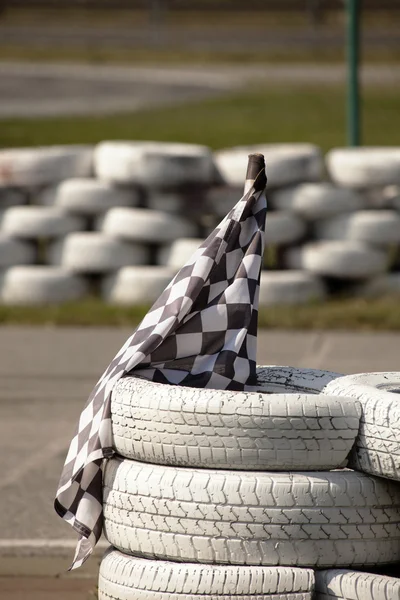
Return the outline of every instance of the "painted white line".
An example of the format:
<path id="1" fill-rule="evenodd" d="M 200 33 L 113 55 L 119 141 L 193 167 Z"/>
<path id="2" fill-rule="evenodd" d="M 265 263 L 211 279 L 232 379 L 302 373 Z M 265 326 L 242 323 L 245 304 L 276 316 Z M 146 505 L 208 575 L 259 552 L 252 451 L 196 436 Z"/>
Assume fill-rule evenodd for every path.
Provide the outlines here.
<path id="1" fill-rule="evenodd" d="M 0 550 L 9 548 L 12 549 L 28 548 L 37 549 L 53 548 L 68 549 L 75 549 L 78 540 L 70 539 L 0 539 Z M 111 545 L 104 539 L 99 541 L 96 547 L 104 549 Z"/>
<path id="2" fill-rule="evenodd" d="M 52 441 L 38 451 L 30 455 L 28 459 L 12 469 L 9 474 L 9 475 L 0 480 L 0 490 L 17 482 L 31 471 L 36 470 L 43 464 L 44 464 L 51 458 L 57 456 L 60 452 L 64 451 L 66 452 L 68 448 L 68 443 L 66 443 L 64 439 L 61 442 L 58 438 Z"/>

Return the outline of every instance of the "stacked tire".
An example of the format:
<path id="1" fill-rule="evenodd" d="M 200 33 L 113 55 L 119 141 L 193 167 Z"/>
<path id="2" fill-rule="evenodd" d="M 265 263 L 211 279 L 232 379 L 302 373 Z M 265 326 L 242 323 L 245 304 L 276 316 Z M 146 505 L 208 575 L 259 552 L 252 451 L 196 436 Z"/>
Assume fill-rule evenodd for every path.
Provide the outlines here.
<path id="1" fill-rule="evenodd" d="M 359 433 L 349 457 L 348 466 L 373 477 L 375 481 L 386 481 L 400 489 L 400 406 L 399 402 L 400 384 L 400 372 L 383 372 L 379 373 L 363 373 L 341 377 L 328 383 L 323 392 L 340 397 L 351 397 L 360 404 L 361 413 Z M 316 588 L 318 600 L 348 599 L 353 600 L 398 600 L 400 596 L 400 559 L 395 557 L 390 568 L 379 568 L 380 573 L 368 573 L 344 569 L 323 570 L 316 573 Z M 400 545 L 400 530 L 395 537 L 398 548 Z M 393 522 L 399 521 L 399 517 L 393 516 Z M 389 577 L 381 572 L 388 572 Z"/>
<path id="2" fill-rule="evenodd" d="M 115 457 L 107 462 L 104 473 L 104 533 L 112 546 L 102 561 L 99 580 L 99 598 L 125 600 L 138 597 L 164 598 L 220 596 L 283 600 L 310 600 L 315 597 L 314 569 L 353 568 L 392 563 L 399 560 L 400 487 L 396 483 L 344 468 L 358 434 L 361 409 L 358 401 L 346 396 L 320 393 L 342 378 L 336 373 L 285 367 L 258 367 L 258 385 L 250 393 L 191 388 L 154 383 L 137 376 L 126 376 L 115 385 L 111 407 Z"/>

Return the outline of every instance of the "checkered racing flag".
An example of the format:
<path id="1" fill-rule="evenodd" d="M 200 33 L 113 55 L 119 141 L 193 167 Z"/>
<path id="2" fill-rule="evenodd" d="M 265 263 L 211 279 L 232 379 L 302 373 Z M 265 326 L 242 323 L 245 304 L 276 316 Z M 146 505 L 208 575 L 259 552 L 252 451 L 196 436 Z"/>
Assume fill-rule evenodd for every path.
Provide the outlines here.
<path id="1" fill-rule="evenodd" d="M 264 157 L 254 153 L 249 159 L 244 195 L 173 279 L 107 368 L 92 392 L 80 417 L 77 430 L 71 442 L 56 495 L 55 506 L 56 512 L 81 535 L 71 569 L 81 566 L 91 553 L 101 535 L 103 522 L 102 493 L 102 462 L 113 455 L 110 402 L 113 387 L 122 376 L 132 373 L 152 381 L 170 384 L 242 391 L 252 389 L 255 384 L 259 282 L 264 248 L 264 236 L 266 213 L 266 200 L 263 193 L 266 185 Z"/>

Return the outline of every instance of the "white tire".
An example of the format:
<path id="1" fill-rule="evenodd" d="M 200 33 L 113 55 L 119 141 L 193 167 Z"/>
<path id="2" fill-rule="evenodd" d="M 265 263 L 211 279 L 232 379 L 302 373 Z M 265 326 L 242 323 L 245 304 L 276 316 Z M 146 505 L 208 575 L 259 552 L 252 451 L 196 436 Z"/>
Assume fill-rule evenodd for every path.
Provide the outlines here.
<path id="1" fill-rule="evenodd" d="M 210 185 L 215 179 L 215 167 L 212 153 L 210 149 L 204 146 L 189 144 L 154 142 L 102 142 L 95 148 L 94 159 L 95 174 L 101 179 L 118 183 L 131 183 L 143 185 L 152 188 L 166 188 L 177 187 L 189 184 L 199 184 Z"/>
<path id="2" fill-rule="evenodd" d="M 27 204 L 28 197 L 26 193 L 19 189 L 11 187 L 4 187 L 0 185 L 0 206 L 1 210 L 14 206 L 18 206 Z"/>
<path id="3" fill-rule="evenodd" d="M 400 243 L 400 215 L 392 210 L 370 210 L 368 211 L 361 211 L 348 215 L 340 215 L 327 220 L 322 221 L 316 224 L 315 229 L 317 237 L 324 240 L 347 240 L 365 242 L 373 245 L 384 246 Z"/>
<path id="4" fill-rule="evenodd" d="M 358 433 L 360 409 L 353 400 L 337 399 L 319 394 L 291 393 L 291 389 L 281 385 L 281 393 L 261 393 L 262 385 L 259 392 L 237 392 L 194 388 L 155 383 L 138 377 L 129 376 L 119 380 L 112 393 L 111 412 L 114 449 L 119 455 L 140 461 L 177 466 L 202 467 L 222 469 L 311 470 L 333 469 L 344 463 Z M 276 379 L 276 369 L 264 369 L 264 373 L 272 371 L 272 381 Z M 263 387 L 268 391 L 268 383 Z"/>
<path id="5" fill-rule="evenodd" d="M 319 148 L 311 144 L 263 144 L 248 146 L 239 146 L 218 151 L 214 154 L 217 166 L 227 184 L 231 186 L 242 186 L 245 179 L 248 156 L 251 153 L 258 152 L 264 154 L 269 188 L 283 186 L 306 181 L 319 181 L 322 177 L 324 167 L 322 154 Z"/>
<path id="6" fill-rule="evenodd" d="M 98 215 L 113 207 L 123 206 L 134 207 L 138 205 L 139 201 L 139 196 L 137 191 L 133 189 L 126 189 L 115 186 L 107 182 L 94 179 L 75 178 L 64 181 L 57 185 L 44 190 L 36 196 L 36 202 L 41 205 L 50 206 L 54 206 L 71 213 L 89 216 Z"/>
<path id="7" fill-rule="evenodd" d="M 151 192 L 146 199 L 146 205 L 148 209 L 170 213 L 178 213 L 182 211 L 184 207 L 185 202 L 183 196 L 177 193 L 163 193 Z"/>
<path id="8" fill-rule="evenodd" d="M 367 207 L 374 209 L 391 209 L 400 210 L 400 185 L 389 185 L 389 186 L 374 188 L 363 190 L 363 194 L 366 199 Z"/>
<path id="9" fill-rule="evenodd" d="M 400 211 L 400 185 L 395 186 L 390 186 L 386 187 L 383 191 L 383 195 L 384 199 L 388 205 L 398 211 Z"/>
<path id="10" fill-rule="evenodd" d="M 1 231 L 9 235 L 25 239 L 48 238 L 61 237 L 69 233 L 83 229 L 85 224 L 83 220 L 76 216 L 68 215 L 56 208 L 33 206 L 16 206 L 8 209 L 3 212 L 0 217 L 0 227 Z"/>
<path id="11" fill-rule="evenodd" d="M 288 211 L 296 213 L 308 221 L 312 221 L 344 212 L 350 212 L 359 210 L 365 207 L 365 202 L 362 196 L 355 191 L 335 186 L 329 183 L 305 183 L 293 187 L 275 191 L 271 195 L 271 205 L 278 210 Z"/>
<path id="12" fill-rule="evenodd" d="M 315 600 L 400 600 L 400 579 L 371 573 L 366 573 L 357 571 L 334 569 L 334 570 L 315 571 Z"/>
<path id="13" fill-rule="evenodd" d="M 200 238 L 182 238 L 175 241 L 170 245 L 161 247 L 157 254 L 157 264 L 166 266 L 176 270 L 181 269 L 203 242 L 204 240 Z"/>
<path id="14" fill-rule="evenodd" d="M 285 245 L 297 242 L 303 237 L 306 231 L 306 224 L 301 218 L 288 212 L 276 211 L 268 214 L 266 226 L 266 244 L 278 245 Z"/>
<path id="15" fill-rule="evenodd" d="M 326 298 L 327 294 L 326 289 L 322 281 L 315 275 L 306 271 L 296 270 L 285 270 L 283 271 L 263 271 L 261 275 L 259 297 L 259 307 L 266 306 L 288 304 L 299 304 L 317 300 L 322 300 Z"/>
<path id="16" fill-rule="evenodd" d="M 132 265 L 146 265 L 149 261 L 149 249 L 140 245 L 122 241 L 104 234 L 95 232 L 73 233 L 54 243 L 50 247 L 48 253 L 48 260 L 51 265 L 61 266 L 77 273 L 104 273 L 117 270 L 122 267 Z"/>
<path id="17" fill-rule="evenodd" d="M 381 297 L 387 295 L 400 295 L 400 272 L 395 272 L 378 276 L 361 284 L 356 288 L 355 292 L 357 296 L 369 298 L 374 297 Z"/>
<path id="18" fill-rule="evenodd" d="M 124 239 L 141 242 L 157 244 L 161 244 L 167 242 L 171 242 L 178 238 L 185 237 L 194 237 L 197 228 L 191 223 L 183 218 L 158 211 L 152 211 L 144 209 L 131 208 L 115 208 L 108 211 L 105 216 L 100 218 L 98 222 L 98 228 L 106 234 Z"/>
<path id="19" fill-rule="evenodd" d="M 330 150 L 326 156 L 326 162 L 328 171 L 331 178 L 336 184 L 352 188 L 363 188 L 378 187 L 400 183 L 400 147 L 359 147 L 357 148 L 338 148 Z"/>
<path id="20" fill-rule="evenodd" d="M 104 278 L 101 286 L 102 294 L 102 298 L 107 302 L 112 304 L 127 305 L 152 305 L 162 293 L 174 276 L 176 272 L 168 267 L 144 266 L 131 267 L 127 266 L 120 269 L 114 274 Z"/>
<path id="21" fill-rule="evenodd" d="M 352 471 L 285 472 L 280 473 L 181 468 L 154 465 L 113 457 L 105 464 L 103 484 L 104 532 L 109 542 L 123 552 L 147 557 L 180 561 L 225 564 L 281 565 L 325 568 L 332 567 L 385 564 L 398 561 L 400 557 L 400 487 L 393 482 Z"/>
<path id="22" fill-rule="evenodd" d="M 373 249 L 360 242 L 346 241 L 320 241 L 306 244 L 302 247 L 289 249 L 285 255 L 285 263 L 288 269 L 304 269 L 323 276 L 328 276 L 346 279 L 366 279 L 386 271 L 388 260 L 385 252 Z"/>
<path id="23" fill-rule="evenodd" d="M 365 373 L 346 376 L 331 382 L 326 387 L 326 393 L 338 396 L 345 396 L 359 400 L 361 407 L 360 430 L 349 463 L 351 467 L 371 474 L 400 481 L 400 372 Z"/>
<path id="24" fill-rule="evenodd" d="M 85 281 L 81 278 L 63 269 L 39 266 L 15 266 L 3 271 L 0 277 L 0 300 L 2 304 L 13 305 L 41 305 L 71 301 L 83 298 L 88 292 L 88 287 Z"/>
<path id="25" fill-rule="evenodd" d="M 226 186 L 210 188 L 207 192 L 206 196 L 207 208 L 210 213 L 219 217 L 224 217 L 235 205 L 242 196 L 243 194 L 243 179 L 240 186 L 234 187 Z"/>
<path id="26" fill-rule="evenodd" d="M 312 570 L 286 567 L 258 567 L 187 564 L 138 558 L 126 555 L 114 549 L 110 549 L 103 558 L 100 567 L 98 591 L 100 600 L 221 600 L 225 599 L 258 600 L 312 600 L 314 585 L 314 574 Z"/>
<path id="27" fill-rule="evenodd" d="M 32 148 L 24 148 L 0 150 L 0 184 L 27 187 L 41 186 L 74 177 L 90 177 L 92 169 L 93 148 L 89 146 L 55 146 Z"/>
<path id="28" fill-rule="evenodd" d="M 4 234 L 0 233 L 0 268 L 23 264 L 31 264 L 35 262 L 36 258 L 36 251 L 34 246 L 30 244 L 8 236 Z"/>

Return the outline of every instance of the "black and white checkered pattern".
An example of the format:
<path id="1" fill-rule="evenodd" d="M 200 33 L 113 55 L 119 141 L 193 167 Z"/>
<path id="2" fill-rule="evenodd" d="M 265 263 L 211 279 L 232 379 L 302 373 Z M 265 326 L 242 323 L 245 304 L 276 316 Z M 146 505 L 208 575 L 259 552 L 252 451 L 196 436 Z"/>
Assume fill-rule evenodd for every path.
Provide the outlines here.
<path id="1" fill-rule="evenodd" d="M 102 461 L 113 454 L 110 410 L 111 392 L 118 379 L 132 371 L 152 381 L 196 387 L 237 390 L 251 389 L 256 372 L 256 351 L 259 283 L 264 246 L 266 203 L 263 193 L 266 183 L 264 159 L 261 155 L 250 155 L 244 196 L 212 233 L 170 283 L 110 364 L 92 392 L 80 417 L 77 432 L 72 440 L 61 477 L 55 503 L 56 512 L 81 534 L 72 568 L 80 567 L 90 554 L 101 535 L 103 519 L 102 500 Z"/>

